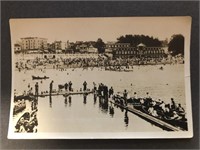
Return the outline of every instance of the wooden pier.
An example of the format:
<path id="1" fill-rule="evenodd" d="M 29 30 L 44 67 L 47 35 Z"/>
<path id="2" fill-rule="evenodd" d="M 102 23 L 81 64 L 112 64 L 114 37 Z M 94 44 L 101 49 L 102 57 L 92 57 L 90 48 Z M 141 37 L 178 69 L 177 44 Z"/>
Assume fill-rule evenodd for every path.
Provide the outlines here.
<path id="1" fill-rule="evenodd" d="M 156 124 L 171 131 L 182 131 L 181 129 L 174 126 L 161 120 L 149 115 L 142 112 L 134 108 L 133 105 L 129 105 L 125 106 L 115 103 L 113 100 L 109 100 L 110 102 L 122 108 L 135 114 L 152 122 L 155 124 Z"/>
<path id="2" fill-rule="evenodd" d="M 51 93 L 47 93 L 39 94 L 38 97 L 53 96 L 55 96 L 62 95 L 66 97 L 70 95 L 85 94 L 90 94 L 94 92 L 92 91 L 78 91 L 74 92 L 60 91 L 56 91 L 58 92 L 54 92 L 50 94 Z M 35 94 L 34 96 L 36 96 Z"/>

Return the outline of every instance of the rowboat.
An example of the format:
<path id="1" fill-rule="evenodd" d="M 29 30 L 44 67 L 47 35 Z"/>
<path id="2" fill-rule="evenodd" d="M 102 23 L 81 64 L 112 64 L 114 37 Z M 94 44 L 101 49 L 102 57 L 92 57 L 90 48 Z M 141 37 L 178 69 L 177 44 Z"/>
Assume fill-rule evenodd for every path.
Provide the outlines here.
<path id="1" fill-rule="evenodd" d="M 21 99 L 27 100 L 31 100 L 29 101 L 34 100 L 36 99 L 34 95 L 20 95 L 18 96 L 14 96 L 14 101 L 23 100 Z"/>
<path id="2" fill-rule="evenodd" d="M 36 76 L 32 76 L 32 80 L 36 80 L 49 79 L 49 77 L 43 76 L 45 77 Z"/>
<path id="3" fill-rule="evenodd" d="M 123 72 L 129 72 L 133 71 L 133 69 L 129 69 L 124 67 L 117 68 L 115 67 L 105 67 L 105 71 L 110 71 Z"/>

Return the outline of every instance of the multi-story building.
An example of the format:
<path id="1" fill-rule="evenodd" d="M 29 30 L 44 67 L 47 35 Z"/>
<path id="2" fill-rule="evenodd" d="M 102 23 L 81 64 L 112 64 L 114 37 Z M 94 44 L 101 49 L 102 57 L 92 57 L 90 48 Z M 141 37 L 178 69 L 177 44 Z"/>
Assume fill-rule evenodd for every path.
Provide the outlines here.
<path id="1" fill-rule="evenodd" d="M 113 45 L 113 57 L 116 58 L 135 58 L 133 57 L 138 58 L 159 58 L 164 57 L 165 53 L 165 51 L 163 47 L 148 47 L 142 43 L 141 43 L 135 47 L 133 47 L 126 43 L 116 43 L 114 47 Z"/>
<path id="2" fill-rule="evenodd" d="M 112 42 L 108 42 L 106 43 L 105 52 L 108 53 L 112 53 L 116 50 L 125 49 L 126 47 L 126 49 L 131 46 L 130 45 L 129 43 L 120 43 Z"/>
<path id="3" fill-rule="evenodd" d="M 22 50 L 26 51 L 33 50 L 43 50 L 47 49 L 47 40 L 46 38 L 32 37 L 24 37 L 26 38 L 21 38 L 21 46 Z"/>
<path id="4" fill-rule="evenodd" d="M 54 41 L 51 45 L 51 49 L 55 51 L 56 53 L 60 53 L 66 51 L 69 46 L 69 42 L 68 41 L 66 42 L 58 41 Z"/>

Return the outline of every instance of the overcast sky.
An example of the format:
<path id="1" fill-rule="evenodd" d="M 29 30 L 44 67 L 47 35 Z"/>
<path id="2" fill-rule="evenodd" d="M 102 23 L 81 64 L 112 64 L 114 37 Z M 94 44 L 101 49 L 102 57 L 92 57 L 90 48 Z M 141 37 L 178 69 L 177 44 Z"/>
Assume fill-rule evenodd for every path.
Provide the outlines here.
<path id="1" fill-rule="evenodd" d="M 117 17 L 114 18 L 70 18 L 36 19 L 10 19 L 11 34 L 12 42 L 16 42 L 18 40 L 23 37 L 40 37 L 47 38 L 48 42 L 52 42 L 56 40 L 60 40 L 65 41 L 69 40 L 70 42 L 81 41 L 95 41 L 99 38 L 102 38 L 104 42 L 111 41 L 115 41 L 119 37 L 126 34 L 142 34 L 152 36 L 161 40 L 168 39 L 174 34 L 181 34 L 187 37 L 188 25 L 192 19 L 189 17 Z"/>

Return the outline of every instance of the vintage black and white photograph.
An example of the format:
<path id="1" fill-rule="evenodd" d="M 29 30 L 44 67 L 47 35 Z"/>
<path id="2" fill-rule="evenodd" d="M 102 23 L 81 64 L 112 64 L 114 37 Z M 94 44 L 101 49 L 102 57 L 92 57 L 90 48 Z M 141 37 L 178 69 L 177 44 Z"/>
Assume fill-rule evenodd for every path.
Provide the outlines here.
<path id="1" fill-rule="evenodd" d="M 15 139 L 56 139 L 83 139 L 92 138 L 96 139 L 137 138 L 191 138 L 193 135 L 191 107 L 190 68 L 190 45 L 191 17 L 185 16 L 181 17 L 122 17 L 78 18 L 10 19 L 10 25 L 12 48 L 12 91 L 8 138 Z"/>

